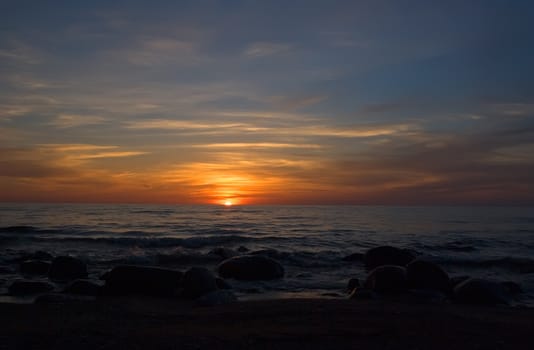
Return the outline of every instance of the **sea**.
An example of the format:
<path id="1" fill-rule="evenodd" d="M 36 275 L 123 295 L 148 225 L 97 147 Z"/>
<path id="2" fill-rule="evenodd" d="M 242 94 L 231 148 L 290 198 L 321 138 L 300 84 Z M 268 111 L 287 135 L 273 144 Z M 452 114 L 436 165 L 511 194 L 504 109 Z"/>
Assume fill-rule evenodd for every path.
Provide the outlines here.
<path id="1" fill-rule="evenodd" d="M 87 261 L 90 278 L 97 280 L 106 271 L 119 264 L 158 266 L 183 270 L 193 266 L 205 266 L 216 273 L 222 247 L 243 254 L 258 252 L 272 257 L 285 267 L 285 277 L 281 280 L 253 282 L 229 281 L 241 299 L 314 297 L 333 298 L 346 298 L 346 286 L 350 277 L 365 280 L 366 273 L 361 261 L 345 261 L 344 257 L 383 245 L 390 245 L 411 250 L 418 256 L 437 263 L 452 276 L 465 275 L 499 281 L 514 281 L 525 291 L 517 299 L 517 305 L 534 306 L 534 207 L 445 207 L 437 206 L 415 207 L 373 206 L 292 206 L 142 205 L 34 204 L 2 203 L 0 210 L 0 301 L 22 301 L 5 295 L 11 281 L 21 277 L 16 262 L 21 256 L 43 250 L 55 256 L 70 255 Z"/>

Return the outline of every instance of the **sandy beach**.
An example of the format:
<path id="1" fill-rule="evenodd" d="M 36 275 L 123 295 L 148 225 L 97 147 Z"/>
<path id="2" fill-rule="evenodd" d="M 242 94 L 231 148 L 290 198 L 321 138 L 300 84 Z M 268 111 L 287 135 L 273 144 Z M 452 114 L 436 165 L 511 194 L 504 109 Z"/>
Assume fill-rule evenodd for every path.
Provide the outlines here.
<path id="1" fill-rule="evenodd" d="M 320 299 L 285 299 L 239 302 L 223 306 L 209 307 L 194 306 L 191 302 L 171 299 L 133 298 L 115 298 L 107 297 L 92 301 L 36 304 L 0 304 L 0 349 L 245 349 L 448 349 L 532 349 L 534 342 L 532 335 L 534 328 L 534 310 L 525 308 L 464 306 L 460 305 L 416 305 L 391 302 Z"/>

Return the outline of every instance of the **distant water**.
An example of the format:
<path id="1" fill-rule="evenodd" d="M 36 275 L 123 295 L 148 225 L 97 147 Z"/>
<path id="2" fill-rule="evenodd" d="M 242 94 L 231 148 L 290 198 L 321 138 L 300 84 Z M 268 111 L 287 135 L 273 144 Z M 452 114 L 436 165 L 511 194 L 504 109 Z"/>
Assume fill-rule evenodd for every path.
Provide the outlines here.
<path id="1" fill-rule="evenodd" d="M 10 280 L 17 277 L 13 260 L 26 253 L 42 250 L 57 255 L 69 254 L 88 261 L 91 277 L 96 278 L 104 271 L 117 264 L 133 264 L 156 265 L 185 269 L 190 266 L 205 266 L 214 270 L 221 259 L 208 252 L 218 247 L 251 251 L 266 250 L 268 254 L 282 263 L 286 270 L 286 276 L 283 280 L 266 282 L 231 282 L 242 298 L 317 296 L 330 296 L 341 295 L 350 277 L 366 278 L 361 263 L 342 261 L 344 256 L 384 244 L 410 249 L 420 255 L 439 263 L 451 275 L 468 275 L 518 283 L 527 291 L 520 300 L 521 304 L 534 305 L 534 208 L 517 207 L 409 207 L 333 206 L 232 206 L 84 205 L 0 204 L 0 287 L 4 291 Z"/>

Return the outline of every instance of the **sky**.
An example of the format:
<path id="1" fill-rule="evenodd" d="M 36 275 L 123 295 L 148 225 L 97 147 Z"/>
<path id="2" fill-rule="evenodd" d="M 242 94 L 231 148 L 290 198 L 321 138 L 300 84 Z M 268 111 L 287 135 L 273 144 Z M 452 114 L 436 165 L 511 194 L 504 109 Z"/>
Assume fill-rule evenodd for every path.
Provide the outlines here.
<path id="1" fill-rule="evenodd" d="M 372 0 L 362 1 L 311 0 L 217 1 L 50 1 L 0 0 L 0 202 L 68 202 L 221 204 L 227 201 L 237 204 L 504 205 L 534 205 L 534 2 L 521 0 L 425 1 Z"/>

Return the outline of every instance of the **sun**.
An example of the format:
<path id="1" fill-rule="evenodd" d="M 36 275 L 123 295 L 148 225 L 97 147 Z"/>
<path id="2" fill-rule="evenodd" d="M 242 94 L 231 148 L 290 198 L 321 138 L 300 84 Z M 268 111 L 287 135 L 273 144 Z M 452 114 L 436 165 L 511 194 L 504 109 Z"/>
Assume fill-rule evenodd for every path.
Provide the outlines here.
<path id="1" fill-rule="evenodd" d="M 227 199 L 224 203 L 225 206 L 229 207 L 233 205 L 232 201 L 228 200 Z"/>

